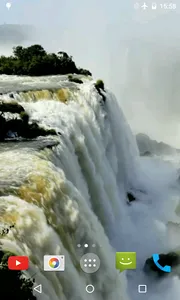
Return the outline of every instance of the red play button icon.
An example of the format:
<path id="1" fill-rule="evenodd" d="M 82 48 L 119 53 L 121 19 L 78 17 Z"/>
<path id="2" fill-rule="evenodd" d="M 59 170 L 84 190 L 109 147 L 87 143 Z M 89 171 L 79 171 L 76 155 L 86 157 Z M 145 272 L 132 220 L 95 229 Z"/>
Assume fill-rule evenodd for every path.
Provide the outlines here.
<path id="1" fill-rule="evenodd" d="M 29 260 L 27 256 L 10 256 L 8 259 L 8 268 L 11 270 L 27 270 L 29 267 Z"/>

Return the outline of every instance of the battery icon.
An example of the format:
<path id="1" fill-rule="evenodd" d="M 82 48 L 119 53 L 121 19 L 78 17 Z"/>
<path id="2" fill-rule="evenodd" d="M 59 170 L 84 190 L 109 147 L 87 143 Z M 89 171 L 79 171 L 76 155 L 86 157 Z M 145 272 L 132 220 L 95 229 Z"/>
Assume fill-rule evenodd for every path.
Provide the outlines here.
<path id="1" fill-rule="evenodd" d="M 152 3 L 152 8 L 153 10 L 157 9 L 157 4 L 156 3 Z"/>

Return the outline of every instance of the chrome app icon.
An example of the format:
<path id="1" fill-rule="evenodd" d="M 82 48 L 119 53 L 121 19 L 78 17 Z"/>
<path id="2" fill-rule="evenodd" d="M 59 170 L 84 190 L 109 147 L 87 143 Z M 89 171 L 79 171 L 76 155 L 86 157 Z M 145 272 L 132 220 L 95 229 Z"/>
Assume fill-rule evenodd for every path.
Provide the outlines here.
<path id="1" fill-rule="evenodd" d="M 65 256 L 63 255 L 45 255 L 44 258 L 44 271 L 64 271 L 65 269 Z"/>

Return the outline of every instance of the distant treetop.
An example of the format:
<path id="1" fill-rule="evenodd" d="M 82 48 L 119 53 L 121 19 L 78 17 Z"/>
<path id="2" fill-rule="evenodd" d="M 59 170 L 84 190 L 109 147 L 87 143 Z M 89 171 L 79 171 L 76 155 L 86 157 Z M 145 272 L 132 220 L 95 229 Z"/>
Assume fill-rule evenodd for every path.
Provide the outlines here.
<path id="1" fill-rule="evenodd" d="M 91 72 L 85 69 L 77 68 L 72 56 L 69 56 L 66 52 L 60 51 L 57 54 L 53 53 L 47 53 L 41 45 L 36 44 L 25 48 L 26 47 L 18 46 L 13 48 L 13 55 L 8 57 L 4 56 L 0 56 L 0 74 L 15 75 L 41 76 L 46 75 L 55 75 L 76 74 L 80 74 L 88 76 L 88 75 L 92 76 Z"/>

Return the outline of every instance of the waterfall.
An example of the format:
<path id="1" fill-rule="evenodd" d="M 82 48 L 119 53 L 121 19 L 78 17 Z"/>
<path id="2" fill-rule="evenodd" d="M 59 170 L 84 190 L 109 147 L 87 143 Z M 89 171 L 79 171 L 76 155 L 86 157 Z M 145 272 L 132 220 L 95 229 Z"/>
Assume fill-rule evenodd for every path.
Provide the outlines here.
<path id="1" fill-rule="evenodd" d="M 136 286 L 143 277 L 142 269 L 145 259 L 156 250 L 162 250 L 166 248 L 167 235 L 164 225 L 169 219 L 173 220 L 176 202 L 167 203 L 167 198 L 171 197 L 172 184 L 176 179 L 176 171 L 167 163 L 140 158 L 135 139 L 114 95 L 107 89 L 105 93 L 106 101 L 102 104 L 102 99 L 95 88 L 93 82 L 87 81 L 81 85 L 75 84 L 69 87 L 65 79 L 61 80 L 57 77 L 44 77 L 47 87 L 42 87 L 43 79 L 31 78 L 11 77 L 14 82 L 23 85 L 23 80 L 29 84 L 29 89 L 13 92 L 10 95 L 23 106 L 30 116 L 30 121 L 35 121 L 43 127 L 55 129 L 60 135 L 50 138 L 57 142 L 55 147 L 40 147 L 46 138 L 39 138 L 35 141 L 5 144 L 0 147 L 0 181 L 1 185 L 0 204 L 0 220 L 1 226 L 15 224 L 15 228 L 0 240 L 2 249 L 9 250 L 20 255 L 28 255 L 31 262 L 28 272 L 29 276 L 34 276 L 37 284 L 42 284 L 44 293 L 36 295 L 38 299 L 53 300 L 89 300 L 121 300 L 138 300 L 139 295 L 136 290 Z M 115 251 L 139 251 L 137 273 L 132 273 L 129 279 L 126 272 L 120 273 L 115 269 Z M 66 263 L 65 272 L 44 272 L 43 267 L 43 255 L 65 255 Z M 99 256 L 101 263 L 100 268 L 96 273 L 88 274 L 82 271 L 79 263 L 83 253 L 92 252 Z M 127 193 L 131 189 L 138 200 L 131 205 L 127 205 Z M 95 292 L 90 295 L 86 292 L 85 286 L 92 283 L 95 287 Z M 3 101 L 9 101 L 9 94 L 5 92 L 2 96 Z M 37 86 L 36 90 L 30 89 L 32 85 Z M 83 248 L 86 242 L 88 249 Z M 9 80 L 7 75 L 3 81 Z M 53 87 L 57 83 L 57 90 Z M 139 246 L 143 243 L 144 248 Z M 153 200 L 156 206 L 152 205 Z"/>
<path id="2" fill-rule="evenodd" d="M 53 300 L 89 299 L 85 288 L 88 283 L 95 285 L 96 291 L 92 296 L 93 300 L 108 299 L 118 299 L 127 300 L 126 289 L 126 280 L 124 275 L 115 270 L 115 258 L 113 249 L 110 243 L 110 238 L 117 219 L 121 218 L 123 211 L 118 211 L 119 206 L 118 175 L 124 180 L 124 185 L 129 179 L 129 175 L 125 166 L 126 161 L 129 160 L 129 164 L 133 164 L 132 148 L 136 148 L 128 138 L 124 138 L 123 130 L 130 131 L 123 116 L 119 116 L 117 123 L 113 121 L 113 106 L 116 110 L 115 100 L 109 91 L 107 95 L 107 106 L 101 106 L 101 97 L 96 91 L 92 83 L 86 83 L 78 90 L 71 94 L 68 104 L 60 99 L 54 97 L 50 91 L 13 93 L 15 100 L 19 101 L 30 115 L 31 120 L 35 120 L 45 127 L 51 127 L 62 133 L 58 138 L 58 145 L 52 149 L 45 149 L 39 152 L 29 145 L 15 149 L 9 149 L 0 153 L 1 174 L 3 177 L 4 193 L 0 198 L 0 217 L 1 223 L 8 224 L 15 223 L 15 229 L 7 237 L 2 239 L 4 249 L 12 249 L 15 253 L 29 255 L 31 262 L 30 275 L 37 273 L 35 278 L 37 283 L 43 282 L 43 293 L 42 297 Z M 85 242 L 89 245 L 88 252 L 93 251 L 92 244 L 97 245 L 95 250 L 101 261 L 101 267 L 99 271 L 89 278 L 89 274 L 84 273 L 79 266 L 79 261 L 84 252 L 83 247 L 78 249 L 77 244 L 84 245 Z M 66 270 L 63 274 L 59 272 L 53 272 L 47 273 L 43 271 L 43 258 L 44 254 L 64 254 L 66 258 Z M 122 190 L 122 200 L 126 205 L 125 184 Z M 112 142 L 117 133 L 120 138 L 119 142 Z M 116 126 L 122 126 L 122 130 L 116 133 Z M 7 95 L 3 98 L 6 102 Z M 55 96 L 59 92 L 54 92 Z"/>

